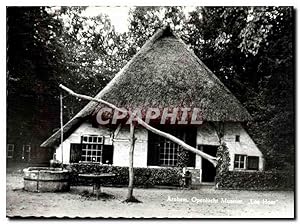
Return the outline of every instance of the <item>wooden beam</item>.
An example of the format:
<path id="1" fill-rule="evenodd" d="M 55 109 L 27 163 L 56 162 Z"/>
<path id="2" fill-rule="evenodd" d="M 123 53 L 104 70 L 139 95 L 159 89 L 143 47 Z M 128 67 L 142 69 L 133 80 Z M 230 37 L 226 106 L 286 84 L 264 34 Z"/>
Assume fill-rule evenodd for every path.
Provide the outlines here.
<path id="1" fill-rule="evenodd" d="M 151 126 L 145 122 L 140 118 L 137 115 L 136 119 L 140 125 L 141 125 L 149 131 L 168 139 L 176 143 L 184 148 L 184 149 L 194 153 L 209 161 L 210 162 L 216 167 L 217 163 L 216 158 L 197 149 L 185 143 L 185 142 L 170 134 L 159 130 Z M 101 99 L 97 99 L 86 95 L 76 93 L 70 89 L 61 84 L 58 86 L 70 94 L 78 98 L 96 102 L 104 104 L 122 113 L 128 113 L 128 115 L 132 115 L 132 112 L 127 110 L 121 109 L 114 105 L 106 101 Z"/>
<path id="2" fill-rule="evenodd" d="M 134 176 L 133 163 L 134 159 L 134 150 L 135 142 L 134 127 L 133 123 L 131 123 L 130 126 L 130 136 L 131 144 L 129 152 L 129 182 L 128 189 L 127 200 L 131 200 L 133 196 L 133 192 Z"/>
<path id="3" fill-rule="evenodd" d="M 114 133 L 113 139 L 114 137 L 114 139 L 117 138 L 118 135 L 122 127 L 122 124 L 120 123 Z"/>

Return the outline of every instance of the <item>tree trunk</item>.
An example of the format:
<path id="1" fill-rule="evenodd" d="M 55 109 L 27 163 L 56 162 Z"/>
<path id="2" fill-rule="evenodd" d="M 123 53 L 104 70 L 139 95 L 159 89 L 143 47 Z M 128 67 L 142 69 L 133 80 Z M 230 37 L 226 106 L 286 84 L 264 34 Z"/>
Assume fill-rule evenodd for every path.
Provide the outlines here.
<path id="1" fill-rule="evenodd" d="M 60 93 L 60 118 L 61 134 L 61 146 L 60 144 L 61 150 L 61 167 L 63 170 L 63 95 L 64 94 Z"/>
<path id="2" fill-rule="evenodd" d="M 131 122 L 130 127 L 130 138 L 131 144 L 129 152 L 129 181 L 128 190 L 127 199 L 125 200 L 130 201 L 133 197 L 133 188 L 134 178 L 133 161 L 134 151 L 135 139 L 136 141 L 134 134 L 134 126 Z"/>
<path id="3" fill-rule="evenodd" d="M 183 141 L 168 133 L 159 130 L 151 126 L 145 122 L 140 118 L 137 116 L 136 118 L 139 124 L 141 125 L 148 130 L 152 132 L 170 140 L 176 143 L 181 146 L 186 150 L 190 151 L 198 155 L 212 163 L 215 168 L 217 164 L 216 157 L 211 156 L 199 150 L 194 147 L 190 146 Z M 132 112 L 122 109 L 119 108 L 112 104 L 101 99 L 97 99 L 89 96 L 75 93 L 75 92 L 61 84 L 58 86 L 70 94 L 76 97 L 95 102 L 102 103 L 118 111 L 124 113 L 128 113 L 131 117 L 132 113 Z"/>

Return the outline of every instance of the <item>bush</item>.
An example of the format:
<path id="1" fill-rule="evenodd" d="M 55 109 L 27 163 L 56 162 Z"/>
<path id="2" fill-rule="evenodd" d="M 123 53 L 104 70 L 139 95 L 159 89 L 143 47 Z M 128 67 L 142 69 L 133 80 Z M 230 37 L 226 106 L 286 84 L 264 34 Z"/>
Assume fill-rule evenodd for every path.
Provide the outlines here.
<path id="1" fill-rule="evenodd" d="M 230 162 L 230 158 L 228 148 L 224 142 L 218 147 L 218 148 L 216 156 L 217 160 L 216 173 L 216 177 L 217 181 L 220 175 L 221 176 L 224 174 L 222 173 L 227 173 L 229 170 Z"/>
<path id="2" fill-rule="evenodd" d="M 229 171 L 230 160 L 227 146 L 223 143 L 218 149 L 217 155 L 216 180 L 216 189 L 230 189 L 253 190 L 294 190 L 294 172 L 292 169 L 285 171 L 266 171 L 262 172 L 258 171 Z"/>
<path id="3" fill-rule="evenodd" d="M 111 185 L 118 186 L 127 186 L 129 181 L 128 172 L 128 167 L 108 166 L 103 166 L 98 164 L 88 163 L 76 163 L 68 166 L 68 168 L 71 172 L 71 185 L 84 185 L 91 184 L 91 182 L 79 177 L 78 174 L 83 173 L 113 173 L 117 175 L 113 178 L 108 178 L 102 185 L 111 186 Z M 153 187 L 154 185 L 169 186 L 180 186 L 182 175 L 181 177 L 181 172 L 182 172 L 180 168 L 134 168 L 134 172 L 135 176 L 134 183 L 135 186 L 148 187 Z"/>
<path id="4" fill-rule="evenodd" d="M 257 190 L 294 190 L 294 176 L 292 173 L 275 171 L 270 172 L 270 171 L 261 172 L 259 171 L 254 172 L 236 171 L 229 171 L 224 173 L 218 177 L 217 183 L 218 189 L 234 189 Z"/>

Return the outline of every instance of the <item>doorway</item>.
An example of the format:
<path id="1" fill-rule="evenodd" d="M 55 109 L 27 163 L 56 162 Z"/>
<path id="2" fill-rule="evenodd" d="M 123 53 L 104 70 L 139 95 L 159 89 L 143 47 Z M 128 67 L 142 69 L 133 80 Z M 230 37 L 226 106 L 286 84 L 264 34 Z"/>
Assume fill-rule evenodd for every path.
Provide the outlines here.
<path id="1" fill-rule="evenodd" d="M 202 159 L 202 182 L 214 182 L 215 180 L 216 173 L 216 169 L 213 165 L 212 163 L 205 159 Z M 200 148 L 203 152 L 210 155 L 214 157 L 216 157 L 216 153 L 217 153 L 218 146 L 205 145 L 201 145 Z"/>

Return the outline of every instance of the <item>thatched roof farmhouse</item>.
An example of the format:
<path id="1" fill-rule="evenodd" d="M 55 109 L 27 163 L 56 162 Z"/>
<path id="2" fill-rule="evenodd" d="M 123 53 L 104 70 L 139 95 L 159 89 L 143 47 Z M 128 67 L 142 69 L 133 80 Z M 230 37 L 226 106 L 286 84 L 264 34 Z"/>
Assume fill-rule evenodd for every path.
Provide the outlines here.
<path id="1" fill-rule="evenodd" d="M 201 111 L 203 123 L 199 125 L 184 125 L 180 126 L 160 125 L 162 129 L 174 134 L 201 150 L 215 156 L 220 141 L 215 124 L 224 123 L 222 139 L 228 146 L 231 160 L 230 169 L 243 170 L 263 170 L 263 156 L 251 138 L 243 128 L 241 123 L 250 120 L 251 116 L 237 99 L 188 47 L 169 27 L 165 27 L 154 34 L 139 51 L 108 84 L 108 85 L 97 94 L 95 98 L 101 98 L 119 107 L 128 109 L 139 108 L 144 112 L 149 108 L 199 108 Z M 110 163 L 114 166 L 128 166 L 128 156 L 129 144 L 126 140 L 129 134 L 129 128 L 125 125 L 118 129 L 118 127 L 96 126 L 91 123 L 91 118 L 105 105 L 89 102 L 77 115 L 64 125 L 63 163 L 88 162 Z M 136 140 L 134 167 L 148 167 L 177 166 L 177 155 L 178 145 L 154 135 L 139 126 L 136 130 Z M 197 177 L 198 182 L 209 182 L 214 180 L 215 171 L 213 167 L 200 157 L 191 154 L 187 165 Z M 60 159 L 60 131 L 57 131 L 41 145 L 45 147 L 52 147 L 56 149 L 57 158 Z"/>

